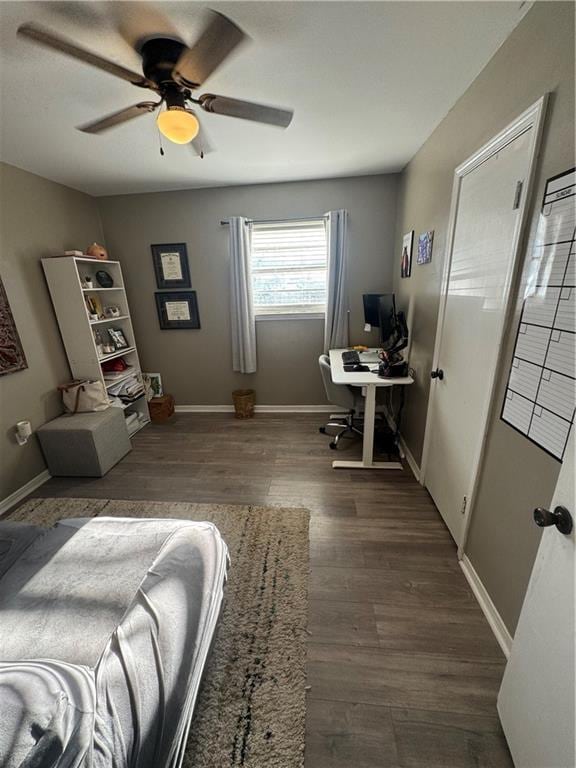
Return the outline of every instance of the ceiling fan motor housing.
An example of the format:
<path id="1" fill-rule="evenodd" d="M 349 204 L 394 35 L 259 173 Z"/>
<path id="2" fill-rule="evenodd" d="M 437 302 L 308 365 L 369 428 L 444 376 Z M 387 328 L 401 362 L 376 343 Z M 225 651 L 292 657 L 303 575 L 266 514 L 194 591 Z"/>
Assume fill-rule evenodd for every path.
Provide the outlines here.
<path id="1" fill-rule="evenodd" d="M 169 83 L 173 84 L 177 88 L 172 77 L 172 72 L 177 62 L 186 46 L 180 41 L 173 39 L 161 37 L 162 38 L 151 38 L 138 45 L 139 52 L 142 57 L 144 75 L 160 87 Z"/>

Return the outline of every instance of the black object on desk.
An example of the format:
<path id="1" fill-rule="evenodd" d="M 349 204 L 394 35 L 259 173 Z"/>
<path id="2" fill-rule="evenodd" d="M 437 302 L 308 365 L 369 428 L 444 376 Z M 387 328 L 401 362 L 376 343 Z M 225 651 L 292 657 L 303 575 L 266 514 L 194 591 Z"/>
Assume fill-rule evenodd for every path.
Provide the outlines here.
<path id="1" fill-rule="evenodd" d="M 380 363 L 377 373 L 379 377 L 392 379 L 395 378 L 404 377 L 408 375 L 408 363 L 404 361 L 400 361 L 392 362 L 385 360 Z"/>
<path id="2" fill-rule="evenodd" d="M 369 372 L 370 370 L 369 366 L 358 363 L 354 364 L 344 364 L 343 368 L 345 372 Z"/>
<path id="3" fill-rule="evenodd" d="M 346 351 L 342 352 L 342 360 L 344 365 L 356 365 L 360 364 L 360 358 L 359 354 L 355 349 L 350 351 Z"/>

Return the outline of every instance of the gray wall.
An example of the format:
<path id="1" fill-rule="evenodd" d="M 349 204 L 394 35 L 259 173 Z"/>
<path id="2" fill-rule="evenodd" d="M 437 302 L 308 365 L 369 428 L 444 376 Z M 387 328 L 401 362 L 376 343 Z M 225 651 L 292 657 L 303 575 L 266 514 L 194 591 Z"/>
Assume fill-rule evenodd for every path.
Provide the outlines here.
<path id="1" fill-rule="evenodd" d="M 71 248 L 83 248 L 95 240 L 102 241 L 102 233 L 95 201 L 88 196 L 0 162 L 0 271 L 28 363 L 28 369 L 0 377 L 0 500 L 6 497 L 45 469 L 45 464 L 35 436 L 22 448 L 15 442 L 13 427 L 18 420 L 29 419 L 34 429 L 61 412 L 60 399 L 56 386 L 70 378 L 70 373 L 40 263 L 42 257 L 54 255 Z"/>
<path id="2" fill-rule="evenodd" d="M 395 289 L 402 304 L 411 306 L 413 321 L 412 362 L 417 372 L 417 383 L 410 389 L 402 428 L 406 441 L 417 462 L 421 460 L 442 270 L 454 168 L 545 93 L 552 93 L 536 180 L 531 221 L 534 230 L 546 178 L 574 166 L 574 5 L 567 2 L 544 2 L 535 5 L 405 169 L 401 179 L 396 247 L 399 254 L 402 233 L 414 229 L 416 239 L 421 231 L 435 229 L 433 262 L 426 266 L 413 265 L 411 278 L 402 280 L 395 266 Z M 560 464 L 498 419 L 520 311 L 519 304 L 507 335 L 506 361 L 500 374 L 495 413 L 490 423 L 486 456 L 466 551 L 510 631 L 514 631 L 539 540 L 539 531 L 530 521 L 532 507 L 550 502 Z"/>
<path id="3" fill-rule="evenodd" d="M 236 374 L 231 370 L 227 230 L 219 221 L 236 214 L 258 219 L 322 215 L 327 210 L 346 207 L 350 214 L 350 260 L 349 293 L 351 301 L 351 336 L 358 342 L 374 339 L 363 332 L 362 292 L 391 290 L 397 183 L 397 176 L 373 176 L 343 179 L 220 188 L 98 198 L 98 202 L 110 255 L 122 262 L 143 369 L 161 372 L 165 388 L 183 405 L 231 403 L 231 390 L 241 387 L 255 387 L 259 404 L 316 404 L 325 402 L 317 361 L 323 342 L 323 320 L 278 320 L 257 322 L 258 372 L 251 375 Z M 187 242 L 193 288 L 197 291 L 202 330 L 160 331 L 154 301 L 155 281 L 150 248 L 151 243 Z"/>

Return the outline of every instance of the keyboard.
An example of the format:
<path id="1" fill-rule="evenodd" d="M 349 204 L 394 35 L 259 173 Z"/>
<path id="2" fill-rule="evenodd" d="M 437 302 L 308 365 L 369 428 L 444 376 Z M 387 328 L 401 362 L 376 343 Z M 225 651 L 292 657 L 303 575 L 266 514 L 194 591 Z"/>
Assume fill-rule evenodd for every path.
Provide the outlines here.
<path id="1" fill-rule="evenodd" d="M 358 352 L 354 350 L 350 351 L 346 351 L 342 352 L 342 360 L 344 365 L 355 365 L 360 363 L 360 357 Z"/>

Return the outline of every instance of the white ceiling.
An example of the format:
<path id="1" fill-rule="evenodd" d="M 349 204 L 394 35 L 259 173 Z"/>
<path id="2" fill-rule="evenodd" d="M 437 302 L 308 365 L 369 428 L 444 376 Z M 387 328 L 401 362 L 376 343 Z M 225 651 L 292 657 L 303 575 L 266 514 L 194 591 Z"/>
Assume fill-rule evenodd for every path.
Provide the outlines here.
<path id="1" fill-rule="evenodd" d="M 26 20 L 40 22 L 107 57 L 140 71 L 140 60 L 114 30 L 110 19 L 114 3 L 21 2 L 0 2 L 1 160 L 94 195 L 369 174 L 398 171 L 406 164 L 512 31 L 526 10 L 526 2 L 219 2 L 210 5 L 233 19 L 253 38 L 218 70 L 202 90 L 293 108 L 296 116 L 287 131 L 201 112 L 200 119 L 217 151 L 200 160 L 185 147 L 168 144 L 161 158 L 154 116 L 148 114 L 98 137 L 81 133 L 74 127 L 146 98 L 146 92 L 112 76 L 16 37 L 16 28 Z M 157 2 L 175 24 L 186 41 L 193 41 L 202 24 L 203 2 Z"/>

